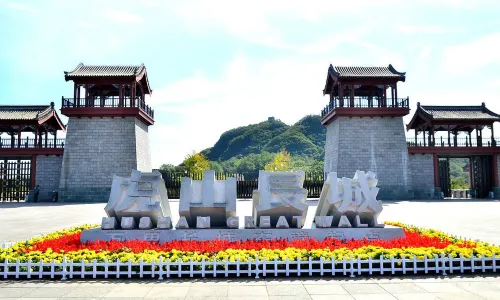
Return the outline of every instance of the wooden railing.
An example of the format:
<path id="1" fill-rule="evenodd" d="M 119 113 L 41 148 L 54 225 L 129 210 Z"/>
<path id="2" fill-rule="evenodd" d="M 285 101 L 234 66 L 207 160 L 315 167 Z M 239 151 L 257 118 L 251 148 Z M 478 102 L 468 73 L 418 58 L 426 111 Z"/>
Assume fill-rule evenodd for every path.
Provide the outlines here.
<path id="1" fill-rule="evenodd" d="M 387 99 L 380 97 L 355 97 L 352 99 L 348 96 L 346 97 L 336 97 L 332 98 L 330 102 L 321 112 L 321 116 L 324 117 L 337 108 L 341 107 L 364 108 L 409 108 L 409 98 L 394 98 L 396 99 L 388 98 Z"/>
<path id="2" fill-rule="evenodd" d="M 93 108 L 106 107 L 110 108 L 131 107 L 135 107 L 139 108 L 143 111 L 150 117 L 154 120 L 154 110 L 150 107 L 144 103 L 140 97 L 133 98 L 127 97 L 122 98 L 113 96 L 111 97 L 105 97 L 83 98 L 66 98 L 62 97 L 62 108 Z"/>
<path id="3" fill-rule="evenodd" d="M 500 138 L 494 138 L 493 140 L 490 138 L 484 138 L 478 141 L 477 139 L 465 137 L 466 138 L 451 138 L 449 141 L 448 138 L 442 137 L 436 138 L 435 142 L 431 141 L 427 138 L 419 137 L 418 136 L 416 140 L 414 137 L 407 137 L 406 139 L 408 147 L 495 147 L 499 145 Z"/>
<path id="4" fill-rule="evenodd" d="M 13 139 L 9 138 L 4 138 L 0 139 L 0 148 L 4 149 L 7 148 L 64 148 L 65 142 L 65 138 L 59 138 L 55 140 L 55 142 L 53 138 L 48 138 L 46 142 L 44 138 L 37 140 L 37 145 L 35 145 L 35 138 L 25 138 L 21 139 L 20 146 L 17 137 Z"/>

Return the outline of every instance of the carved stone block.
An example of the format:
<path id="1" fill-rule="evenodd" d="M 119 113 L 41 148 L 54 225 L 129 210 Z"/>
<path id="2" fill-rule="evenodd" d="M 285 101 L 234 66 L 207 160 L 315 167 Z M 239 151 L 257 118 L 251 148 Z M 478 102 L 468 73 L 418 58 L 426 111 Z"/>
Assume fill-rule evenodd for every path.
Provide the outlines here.
<path id="1" fill-rule="evenodd" d="M 102 218 L 101 229 L 106 230 L 110 230 L 117 229 L 117 223 L 116 218 L 112 217 L 104 217 Z"/>
<path id="2" fill-rule="evenodd" d="M 368 227 L 368 224 L 361 223 L 360 217 L 361 216 L 357 215 L 354 218 L 353 225 L 352 223 L 353 227 L 358 228 L 364 228 Z"/>
<path id="3" fill-rule="evenodd" d="M 211 170 L 206 170 L 202 180 L 193 180 L 190 178 L 182 178 L 179 207 L 179 212 L 180 216 L 184 216 L 191 227 L 195 227 L 198 216 L 210 216 L 211 220 L 211 225 L 217 227 L 224 227 L 228 217 L 236 215 L 236 182 L 235 178 L 230 177 L 225 180 L 215 180 L 215 171 Z"/>
<path id="4" fill-rule="evenodd" d="M 121 228 L 129 230 L 137 228 L 136 227 L 136 222 L 134 218 L 132 217 L 122 217 L 121 220 Z"/>
<path id="5" fill-rule="evenodd" d="M 175 227 L 177 228 L 175 229 L 189 229 L 189 226 L 187 221 L 185 217 L 183 216 L 181 216 L 178 221 Z"/>
<path id="6" fill-rule="evenodd" d="M 106 214 L 110 217 L 115 217 L 120 221 L 122 217 L 134 217 L 137 221 L 142 217 L 150 217 L 153 225 L 156 225 L 158 217 L 171 216 L 167 193 L 164 182 L 160 172 L 156 171 L 150 172 L 141 172 L 133 169 L 130 178 L 114 176 L 109 199 L 105 209 Z"/>
<path id="7" fill-rule="evenodd" d="M 307 189 L 303 188 L 303 184 L 305 175 L 303 171 L 285 172 L 259 171 L 258 190 L 253 191 L 253 213 L 254 221 L 260 227 L 260 216 L 269 216 L 271 219 L 271 225 L 274 226 L 276 225 L 280 216 L 284 216 L 289 224 L 291 224 L 293 216 L 299 216 L 306 217 L 308 206 L 305 202 L 307 198 Z"/>
<path id="8" fill-rule="evenodd" d="M 149 229 L 153 228 L 153 225 L 150 217 L 141 217 L 139 223 L 139 229 Z"/>
<path id="9" fill-rule="evenodd" d="M 329 228 L 332 226 L 333 216 L 316 216 L 314 220 L 315 223 L 317 228 Z"/>
<path id="10" fill-rule="evenodd" d="M 254 220 L 252 216 L 245 216 L 244 219 L 245 222 L 244 227 L 246 229 L 252 229 L 256 228 L 256 226 L 254 222 Z"/>
<path id="11" fill-rule="evenodd" d="M 261 216 L 260 219 L 259 224 L 259 228 L 271 228 L 271 221 L 270 216 Z"/>
<path id="12" fill-rule="evenodd" d="M 205 229 L 210 228 L 210 216 L 204 217 L 202 217 L 198 216 L 197 219 L 196 228 L 201 229 Z"/>
<path id="13" fill-rule="evenodd" d="M 158 219 L 157 228 L 160 229 L 172 229 L 172 222 L 170 217 L 159 217 Z"/>
<path id="14" fill-rule="evenodd" d="M 376 199 L 379 190 L 376 186 L 378 182 L 376 175 L 372 172 L 365 172 L 357 170 L 352 179 L 348 178 L 337 178 L 337 173 L 333 172 L 329 173 L 322 189 L 318 206 L 316 212 L 315 216 L 334 216 L 335 224 L 340 224 L 339 227 L 349 227 L 350 225 L 356 227 L 365 227 L 364 223 L 369 227 L 381 226 L 376 221 L 383 208 L 381 202 Z M 344 216 L 348 219 L 343 218 L 340 216 Z"/>
<path id="15" fill-rule="evenodd" d="M 352 227 L 351 223 L 350 222 L 347 217 L 348 216 L 342 215 L 340 218 L 338 225 L 338 227 L 343 228 L 348 228 Z"/>
<path id="16" fill-rule="evenodd" d="M 278 220 L 276 227 L 278 229 L 288 229 L 289 227 L 289 225 L 285 217 L 283 216 L 281 216 Z"/>
<path id="17" fill-rule="evenodd" d="M 239 228 L 239 217 L 235 216 L 231 216 L 227 218 L 227 220 L 226 224 L 227 228 L 235 229 Z"/>

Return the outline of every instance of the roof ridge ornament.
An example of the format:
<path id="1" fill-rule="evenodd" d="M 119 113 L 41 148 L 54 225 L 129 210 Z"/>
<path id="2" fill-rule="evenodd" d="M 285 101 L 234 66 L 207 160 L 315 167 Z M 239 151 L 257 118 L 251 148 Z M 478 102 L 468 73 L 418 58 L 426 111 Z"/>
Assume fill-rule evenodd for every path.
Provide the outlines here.
<path id="1" fill-rule="evenodd" d="M 400 72 L 395 69 L 392 65 L 393 64 L 389 64 L 388 67 L 389 70 L 400 75 L 405 76 L 406 74 L 406 72 Z"/>

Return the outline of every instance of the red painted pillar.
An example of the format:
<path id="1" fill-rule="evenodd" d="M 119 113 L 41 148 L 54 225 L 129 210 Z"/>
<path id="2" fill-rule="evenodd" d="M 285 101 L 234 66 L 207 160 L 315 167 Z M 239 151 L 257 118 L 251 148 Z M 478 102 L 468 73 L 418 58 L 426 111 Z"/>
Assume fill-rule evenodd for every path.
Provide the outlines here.
<path id="1" fill-rule="evenodd" d="M 136 83 L 134 82 L 131 86 L 131 93 L 130 97 L 131 101 L 130 106 L 132 107 L 136 107 L 135 99 L 136 93 Z"/>
<path id="2" fill-rule="evenodd" d="M 351 88 L 350 93 L 350 107 L 354 107 L 355 106 L 354 99 L 354 85 L 351 85 L 350 88 Z"/>
<path id="3" fill-rule="evenodd" d="M 387 85 L 384 85 L 383 96 L 383 103 L 382 107 L 387 107 Z"/>
<path id="4" fill-rule="evenodd" d="M 343 107 L 344 106 L 343 95 L 343 88 L 344 88 L 342 84 L 340 83 L 338 84 L 339 96 L 339 107 Z"/>
<path id="5" fill-rule="evenodd" d="M 38 146 L 38 124 L 36 124 L 35 127 L 35 134 L 34 143 L 34 147 L 37 148 Z"/>
<path id="6" fill-rule="evenodd" d="M 439 162 L 437 153 L 435 153 L 433 154 L 434 172 L 434 186 L 437 187 L 439 186 L 439 176 L 438 172 Z"/>
<path id="7" fill-rule="evenodd" d="M 123 85 L 119 85 L 119 105 L 117 106 L 122 107 L 124 106 L 124 89 Z M 114 104 L 113 102 L 113 106 L 114 108 Z"/>
<path id="8" fill-rule="evenodd" d="M 398 107 L 399 103 L 398 105 L 397 90 L 397 84 L 395 84 L 394 87 L 394 96 L 396 103 L 396 107 Z"/>
<path id="9" fill-rule="evenodd" d="M 494 127 L 493 129 L 494 124 L 492 124 L 491 127 L 491 146 L 494 147 L 496 146 L 496 143 L 494 135 Z"/>

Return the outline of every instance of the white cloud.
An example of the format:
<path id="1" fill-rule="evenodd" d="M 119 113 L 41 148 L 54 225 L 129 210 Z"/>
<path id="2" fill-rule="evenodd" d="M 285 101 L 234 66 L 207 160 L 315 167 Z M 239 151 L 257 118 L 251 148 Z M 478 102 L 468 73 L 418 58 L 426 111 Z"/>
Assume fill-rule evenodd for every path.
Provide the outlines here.
<path id="1" fill-rule="evenodd" d="M 34 8 L 31 6 L 17 2 L 7 2 L 6 5 L 8 8 L 20 11 L 31 13 L 38 13 L 39 11 L 38 9 Z"/>
<path id="2" fill-rule="evenodd" d="M 492 64 L 496 64 L 500 63 L 500 56 L 498 53 L 498 49 L 500 49 L 500 33 L 496 33 L 483 36 L 469 43 L 446 47 L 443 52 L 443 63 L 442 67 L 443 71 L 451 74 L 455 74 L 460 76 L 464 74 L 477 72 L 482 68 Z"/>
<path id="3" fill-rule="evenodd" d="M 397 30 L 403 33 L 408 34 L 443 34 L 451 32 L 452 30 L 448 28 L 442 26 L 436 25 L 400 25 L 402 26 L 398 26 Z"/>
<path id="4" fill-rule="evenodd" d="M 486 82 L 485 85 L 485 87 L 490 88 L 495 88 L 500 89 L 500 77 L 496 77 L 498 78 L 495 78 Z M 499 91 L 496 91 L 498 95 L 498 93 Z"/>
<path id="5" fill-rule="evenodd" d="M 240 39 L 280 49 L 295 49 L 295 46 L 286 41 L 283 33 L 289 33 L 286 27 L 281 28 L 279 20 L 283 18 L 290 22 L 297 22 L 316 23 L 328 19 L 330 25 L 335 22 L 336 15 L 351 16 L 354 22 L 371 22 L 362 27 L 368 29 L 387 23 L 388 19 L 383 15 L 397 14 L 404 15 L 411 15 L 414 10 L 423 10 L 436 6 L 445 7 L 449 9 L 476 9 L 495 2 L 491 0 L 480 0 L 476 1 L 462 0 L 425 0 L 409 2 L 410 1 L 381 0 L 377 1 L 369 0 L 334 1 L 329 0 L 306 2 L 299 0 L 277 0 L 271 1 L 263 0 L 245 1 L 219 0 L 194 0 L 192 1 L 177 1 L 166 4 L 163 9 L 172 13 L 183 23 L 192 29 L 201 32 L 213 30 L 222 30 Z M 399 30 L 405 33 L 445 33 L 450 30 L 442 26 L 417 25 L 410 24 L 399 26 Z M 335 43 L 335 41 L 325 41 L 325 43 Z M 339 27 L 333 25 L 332 31 Z M 338 22 L 344 22 L 341 17 Z M 382 6 L 385 10 L 380 13 Z M 156 6 L 159 2 L 154 2 Z"/>
<path id="6" fill-rule="evenodd" d="M 285 58 L 264 61 L 250 60 L 244 55 L 239 54 L 229 63 L 221 77 L 210 79 L 199 72 L 190 77 L 182 79 L 166 87 L 156 89 L 151 100 L 155 113 L 156 124 L 152 127 L 150 139 L 154 167 L 164 163 L 180 163 L 187 152 L 194 150 L 199 151 L 211 146 L 215 143 L 223 132 L 232 128 L 266 120 L 269 116 L 273 116 L 289 124 L 293 124 L 307 114 L 318 114 L 327 101 L 322 95 L 323 85 L 328 64 L 324 61 L 312 59 Z M 175 119 L 169 123 L 169 118 Z"/>
<path id="7" fill-rule="evenodd" d="M 432 49 L 432 47 L 428 45 L 427 45 L 423 47 L 422 48 L 419 54 L 419 58 L 422 60 L 428 60 L 429 57 L 431 53 Z"/>
<path id="8" fill-rule="evenodd" d="M 98 26 L 94 23 L 93 23 L 83 20 L 78 20 L 77 23 L 77 25 L 82 27 L 89 28 L 95 28 Z"/>
<path id="9" fill-rule="evenodd" d="M 124 24 L 122 23 L 143 23 L 143 20 L 144 21 L 142 17 L 136 14 L 123 11 L 113 10 L 109 11 L 107 11 L 102 15 L 106 18 L 116 23 Z"/>
<path id="10" fill-rule="evenodd" d="M 313 23 L 340 13 L 347 13 L 356 15 L 361 11 L 368 11 L 370 7 L 384 5 L 381 3 L 398 3 L 394 0 L 382 0 L 375 2 L 368 0 L 360 0 L 347 2 L 329 1 L 315 1 L 306 4 L 302 1 L 294 0 L 283 0 L 269 1 L 263 0 L 249 1 L 213 0 L 200 0 L 196 1 L 179 1 L 171 3 L 165 8 L 174 13 L 180 20 L 192 29 L 201 32 L 213 30 L 222 30 L 238 38 L 255 43 L 279 49 L 296 49 L 297 47 L 285 41 L 283 34 L 287 28 L 282 28 L 274 22 L 282 17 L 292 22 L 297 21 L 305 21 L 309 23 Z"/>

